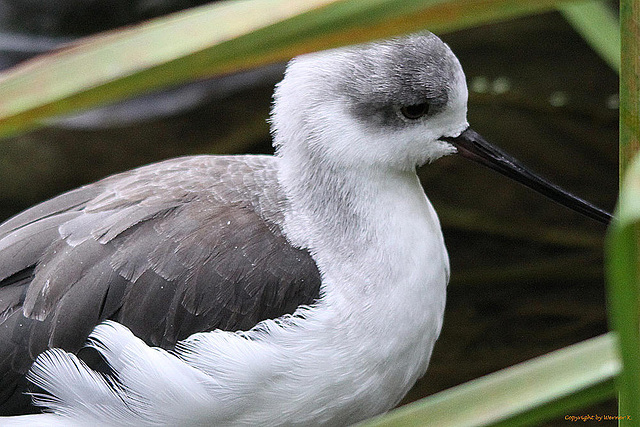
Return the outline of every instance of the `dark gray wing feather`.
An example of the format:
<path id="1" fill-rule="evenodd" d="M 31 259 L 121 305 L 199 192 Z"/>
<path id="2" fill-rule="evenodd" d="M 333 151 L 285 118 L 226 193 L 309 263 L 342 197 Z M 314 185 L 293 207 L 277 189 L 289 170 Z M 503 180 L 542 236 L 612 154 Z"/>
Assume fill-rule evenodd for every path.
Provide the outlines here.
<path id="1" fill-rule="evenodd" d="M 77 352 L 95 325 L 106 318 L 121 322 L 149 344 L 171 349 L 177 341 L 197 332 L 215 329 L 248 330 L 261 320 L 293 312 L 299 305 L 312 303 L 319 296 L 320 276 L 309 252 L 289 244 L 282 231 L 282 208 L 287 203 L 278 186 L 274 160 L 268 156 L 198 156 L 168 161 L 113 176 L 40 204 L 0 225 L 0 403 L 4 398 L 8 403 L 0 408 L 0 415 L 25 410 L 15 396 L 22 376 L 39 353 L 50 347 L 60 347 Z"/>
<path id="2" fill-rule="evenodd" d="M 101 185 L 95 185 L 84 186 L 70 191 L 54 198 L 38 204 L 0 224 L 0 240 L 8 234 L 19 228 L 22 228 L 37 221 L 50 217 L 63 212 L 67 212 L 76 210 L 80 208 L 102 191 Z"/>

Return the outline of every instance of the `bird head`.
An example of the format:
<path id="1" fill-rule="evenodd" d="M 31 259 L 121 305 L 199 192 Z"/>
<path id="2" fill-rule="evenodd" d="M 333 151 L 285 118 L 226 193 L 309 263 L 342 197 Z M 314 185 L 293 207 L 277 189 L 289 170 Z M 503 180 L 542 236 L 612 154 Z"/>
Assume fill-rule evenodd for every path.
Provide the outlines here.
<path id="1" fill-rule="evenodd" d="M 491 144 L 470 128 L 466 118 L 468 93 L 464 73 L 458 60 L 449 47 L 435 35 L 424 32 L 393 39 L 323 51 L 299 56 L 289 63 L 283 81 L 277 85 L 272 117 L 274 140 L 278 155 L 303 163 L 327 164 L 334 169 L 340 168 L 385 171 L 410 171 L 421 165 L 456 152 L 493 169 L 531 188 L 572 209 L 605 223 L 610 220 L 610 215 L 533 173 L 515 159 Z"/>

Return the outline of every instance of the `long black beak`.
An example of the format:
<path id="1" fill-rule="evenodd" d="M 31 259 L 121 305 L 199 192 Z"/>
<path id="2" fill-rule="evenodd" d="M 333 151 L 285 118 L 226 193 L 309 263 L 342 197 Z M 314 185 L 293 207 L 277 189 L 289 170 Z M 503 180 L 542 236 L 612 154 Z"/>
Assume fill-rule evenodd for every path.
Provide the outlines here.
<path id="1" fill-rule="evenodd" d="M 570 193 L 528 170 L 517 160 L 491 144 L 471 128 L 468 128 L 456 137 L 443 137 L 442 139 L 454 145 L 462 156 L 484 165 L 548 197 L 556 202 L 584 215 L 605 224 L 609 223 L 612 217 L 609 213 Z"/>

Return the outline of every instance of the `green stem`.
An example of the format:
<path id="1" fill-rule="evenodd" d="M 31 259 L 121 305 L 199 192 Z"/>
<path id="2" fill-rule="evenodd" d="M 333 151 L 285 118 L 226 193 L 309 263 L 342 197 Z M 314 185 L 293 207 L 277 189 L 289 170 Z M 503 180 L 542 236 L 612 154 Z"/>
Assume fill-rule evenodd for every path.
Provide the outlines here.
<path id="1" fill-rule="evenodd" d="M 640 351 L 640 264 L 639 260 L 640 222 L 640 192 L 638 184 L 640 180 L 640 160 L 637 156 L 640 134 L 640 46 L 639 42 L 640 30 L 640 0 L 622 0 L 620 4 L 621 40 L 620 111 L 620 176 L 625 178 L 622 184 L 616 219 L 610 228 L 607 244 L 607 254 L 609 318 L 612 329 L 618 333 L 623 369 L 618 379 L 619 403 L 620 416 L 631 416 L 631 421 L 621 420 L 620 425 L 637 425 L 640 421 L 640 359 L 638 355 Z"/>

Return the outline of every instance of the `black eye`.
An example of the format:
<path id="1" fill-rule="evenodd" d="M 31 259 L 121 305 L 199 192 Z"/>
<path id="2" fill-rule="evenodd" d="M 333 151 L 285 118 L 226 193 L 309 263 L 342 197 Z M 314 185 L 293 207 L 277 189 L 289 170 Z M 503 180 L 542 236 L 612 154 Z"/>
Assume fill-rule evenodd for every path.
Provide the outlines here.
<path id="1" fill-rule="evenodd" d="M 402 115 L 406 118 L 411 120 L 415 120 L 420 118 L 428 114 L 429 108 L 429 103 L 421 103 L 413 105 L 401 107 L 400 111 Z"/>

